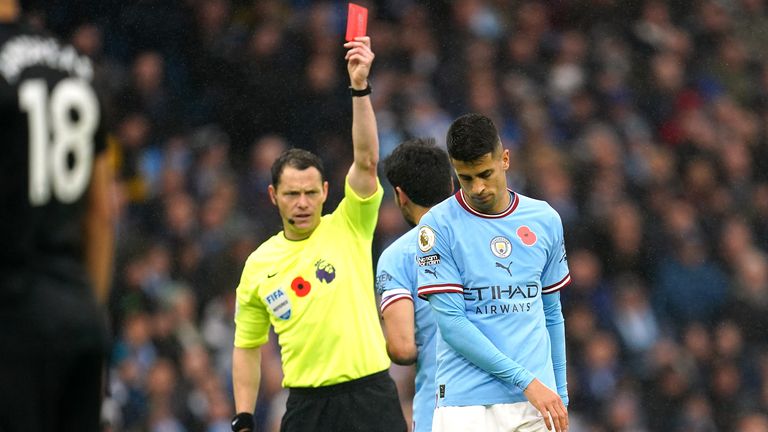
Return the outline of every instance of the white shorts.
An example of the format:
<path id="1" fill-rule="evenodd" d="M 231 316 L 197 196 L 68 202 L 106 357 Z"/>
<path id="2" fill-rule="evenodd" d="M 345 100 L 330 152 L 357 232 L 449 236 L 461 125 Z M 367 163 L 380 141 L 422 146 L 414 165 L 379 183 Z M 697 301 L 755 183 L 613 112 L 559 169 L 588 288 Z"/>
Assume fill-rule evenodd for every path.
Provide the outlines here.
<path id="1" fill-rule="evenodd" d="M 520 403 L 486 405 L 478 406 L 452 406 L 435 408 L 432 432 L 548 432 L 543 418 L 538 410 L 528 402 L 518 402 Z"/>

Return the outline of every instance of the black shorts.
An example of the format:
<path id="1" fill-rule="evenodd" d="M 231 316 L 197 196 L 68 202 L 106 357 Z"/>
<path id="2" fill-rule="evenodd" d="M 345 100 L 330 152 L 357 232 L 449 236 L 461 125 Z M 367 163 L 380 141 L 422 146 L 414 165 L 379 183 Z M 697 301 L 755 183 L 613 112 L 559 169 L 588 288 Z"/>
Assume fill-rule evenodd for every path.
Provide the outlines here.
<path id="1" fill-rule="evenodd" d="M 281 432 L 406 432 L 407 428 L 400 404 L 395 384 L 386 370 L 381 372 L 351 381 L 335 385 L 313 388 L 290 388 L 286 409 L 281 425 Z"/>
<path id="2" fill-rule="evenodd" d="M 56 430 L 94 432 L 100 430 L 100 414 L 103 389 L 104 364 L 108 338 L 104 316 L 86 287 L 36 278 L 34 283 L 25 284 L 23 295 L 15 295 L 0 306 L 0 390 L 0 432 Z"/>

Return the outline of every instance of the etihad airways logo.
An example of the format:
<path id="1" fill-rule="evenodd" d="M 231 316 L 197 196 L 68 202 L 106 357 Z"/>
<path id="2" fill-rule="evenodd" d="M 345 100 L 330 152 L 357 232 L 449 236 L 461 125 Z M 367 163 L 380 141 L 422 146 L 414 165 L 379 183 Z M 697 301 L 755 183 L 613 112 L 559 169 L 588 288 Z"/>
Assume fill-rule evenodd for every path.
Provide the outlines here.
<path id="1" fill-rule="evenodd" d="M 524 312 L 531 312 L 534 300 L 540 294 L 540 287 L 535 283 L 528 283 L 522 286 L 502 285 L 494 285 L 482 287 L 464 287 L 463 292 L 464 300 L 471 303 L 469 311 L 473 308 L 476 315 L 495 314 L 504 314 Z"/>
<path id="2" fill-rule="evenodd" d="M 504 286 L 496 285 L 481 287 L 463 287 L 463 294 L 465 301 L 505 300 L 522 299 L 529 299 L 534 298 L 539 295 L 540 289 L 538 284 L 530 282 L 522 286 L 514 286 L 510 285 Z"/>

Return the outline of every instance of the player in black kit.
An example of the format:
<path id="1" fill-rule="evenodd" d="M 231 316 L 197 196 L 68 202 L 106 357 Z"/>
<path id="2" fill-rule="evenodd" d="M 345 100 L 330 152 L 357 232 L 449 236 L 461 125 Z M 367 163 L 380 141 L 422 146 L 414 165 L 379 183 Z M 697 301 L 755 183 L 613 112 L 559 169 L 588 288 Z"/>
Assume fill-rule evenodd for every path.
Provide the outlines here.
<path id="1" fill-rule="evenodd" d="M 0 208 L 0 431 L 99 431 L 103 370 L 107 336 L 103 308 L 111 279 L 114 233 L 109 190 L 111 175 L 106 153 L 101 107 L 91 84 L 93 69 L 89 60 L 47 34 L 29 30 L 19 21 L 19 8 L 15 0 L 0 0 Z"/>

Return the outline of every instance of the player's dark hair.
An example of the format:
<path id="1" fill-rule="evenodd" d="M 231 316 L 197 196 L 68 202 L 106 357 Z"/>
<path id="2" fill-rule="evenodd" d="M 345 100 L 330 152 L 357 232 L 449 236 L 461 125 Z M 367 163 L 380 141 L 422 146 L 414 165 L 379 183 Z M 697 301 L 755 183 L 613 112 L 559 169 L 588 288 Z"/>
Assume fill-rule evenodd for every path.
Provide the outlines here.
<path id="1" fill-rule="evenodd" d="M 394 187 L 400 187 L 415 204 L 425 207 L 430 207 L 442 201 L 452 193 L 451 165 L 445 151 L 436 146 L 434 138 L 418 138 L 405 141 L 398 146 L 383 162 L 386 176 L 390 184 Z"/>
<path id="2" fill-rule="evenodd" d="M 314 166 L 320 173 L 321 177 L 321 181 L 325 181 L 324 167 L 321 159 L 316 155 L 306 150 L 296 148 L 292 148 L 285 151 L 276 159 L 271 168 L 272 183 L 273 187 L 277 188 L 283 171 L 287 166 L 300 170 L 304 170 Z"/>
<path id="3" fill-rule="evenodd" d="M 479 159 L 486 154 L 495 152 L 501 145 L 497 129 L 491 119 L 483 115 L 475 113 L 470 113 L 457 118 L 451 125 L 447 134 L 447 143 L 448 153 L 452 159 L 458 160 L 464 162 L 471 162 Z"/>

